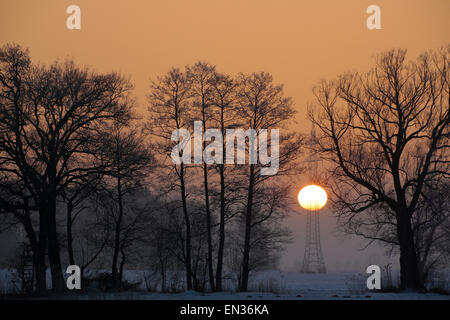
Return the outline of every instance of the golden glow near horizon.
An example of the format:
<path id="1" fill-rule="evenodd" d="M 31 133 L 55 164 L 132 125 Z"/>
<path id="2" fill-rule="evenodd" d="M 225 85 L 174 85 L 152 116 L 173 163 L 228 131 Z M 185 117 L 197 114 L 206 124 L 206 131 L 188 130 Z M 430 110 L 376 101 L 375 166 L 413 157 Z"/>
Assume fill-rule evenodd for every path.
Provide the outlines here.
<path id="1" fill-rule="evenodd" d="M 316 185 L 310 185 L 303 187 L 300 191 L 298 195 L 298 200 L 301 207 L 307 210 L 318 210 L 324 207 L 327 201 L 327 194 L 325 190 L 321 187 Z"/>

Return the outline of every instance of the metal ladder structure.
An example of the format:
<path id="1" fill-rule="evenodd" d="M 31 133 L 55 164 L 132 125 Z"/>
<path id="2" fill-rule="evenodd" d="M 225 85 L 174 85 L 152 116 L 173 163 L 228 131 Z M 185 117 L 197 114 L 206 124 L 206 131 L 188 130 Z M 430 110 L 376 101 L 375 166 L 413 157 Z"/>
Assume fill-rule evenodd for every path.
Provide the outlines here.
<path id="1" fill-rule="evenodd" d="M 34 270 L 33 255 L 30 244 L 23 242 L 23 251 L 20 260 L 20 268 L 19 272 L 22 283 L 21 284 L 21 289 L 23 294 L 28 294 L 33 292 L 34 288 Z"/>
<path id="2" fill-rule="evenodd" d="M 326 273 L 326 269 L 323 256 L 320 239 L 320 210 L 307 210 L 306 236 L 305 243 L 305 249 L 301 271 L 304 273 Z M 318 177 L 318 164 L 320 160 L 312 151 L 314 146 L 317 142 L 314 124 L 311 129 L 310 142 L 310 153 L 307 161 L 308 165 L 307 165 L 310 176 L 309 178 L 310 182 L 317 183 Z"/>
<path id="3" fill-rule="evenodd" d="M 304 254 L 302 267 L 301 272 L 306 273 L 326 273 L 326 269 L 323 256 L 320 239 L 320 228 L 319 213 L 318 209 L 313 211 L 308 211 L 307 214 L 306 239 L 305 244 L 305 250 Z"/>

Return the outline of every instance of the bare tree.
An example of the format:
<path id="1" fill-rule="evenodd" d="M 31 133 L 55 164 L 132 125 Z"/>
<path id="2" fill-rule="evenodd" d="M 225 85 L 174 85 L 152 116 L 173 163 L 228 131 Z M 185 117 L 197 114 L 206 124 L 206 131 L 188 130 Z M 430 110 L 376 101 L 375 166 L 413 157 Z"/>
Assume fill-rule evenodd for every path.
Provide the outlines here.
<path id="1" fill-rule="evenodd" d="M 104 191 L 108 194 L 110 199 L 116 204 L 116 210 L 112 209 L 114 225 L 114 239 L 112 265 L 112 282 L 114 287 L 119 288 L 120 286 L 123 267 L 126 260 L 125 249 L 130 246 L 131 239 L 133 239 L 136 227 L 139 222 L 142 222 L 141 217 L 145 214 L 145 210 L 141 208 L 128 209 L 134 213 L 130 221 L 125 225 L 126 207 L 126 199 L 146 184 L 145 179 L 149 171 L 153 164 L 153 158 L 149 148 L 143 143 L 144 139 L 138 132 L 136 128 L 130 128 L 129 124 L 118 121 L 114 121 L 110 126 L 106 126 L 99 134 L 97 140 L 99 144 L 96 150 L 96 156 L 101 163 L 101 166 L 106 168 L 104 180 Z M 119 271 L 118 266 L 119 253 L 122 257 Z M 135 198 L 133 202 L 137 202 Z"/>
<path id="2" fill-rule="evenodd" d="M 369 222 L 364 217 L 370 216 L 374 228 L 389 224 L 396 229 L 395 239 L 390 239 L 387 232 L 382 236 L 366 235 L 376 240 L 390 241 L 394 244 L 398 243 L 400 251 L 401 287 L 417 289 L 422 287 L 417 250 L 414 240 L 412 221 L 424 190 L 425 183 L 431 178 L 448 179 L 448 147 L 450 112 L 449 106 L 448 57 L 450 46 L 438 52 L 423 54 L 416 62 L 406 62 L 406 50 L 394 50 L 378 55 L 374 68 L 365 74 L 355 73 L 344 74 L 334 81 L 323 81 L 312 90 L 317 100 L 310 112 L 310 118 L 320 131 L 318 151 L 330 164 L 330 185 L 337 214 L 342 224 L 353 224 L 356 220 L 364 225 Z"/>
<path id="3" fill-rule="evenodd" d="M 74 230 L 77 235 L 73 240 L 73 258 L 81 268 L 81 278 L 82 282 L 85 280 L 86 270 L 101 257 L 110 241 L 112 230 L 112 223 L 110 223 L 110 208 L 104 204 L 112 202 L 108 199 L 100 192 L 96 192 L 83 203 L 83 205 L 89 204 L 88 214 L 79 218 L 82 222 L 75 226 Z"/>
<path id="4" fill-rule="evenodd" d="M 53 290 L 61 292 L 65 289 L 62 273 L 56 219 L 57 199 L 68 184 L 94 170 L 88 160 L 90 154 L 86 148 L 87 142 L 100 123 L 113 118 L 127 118 L 126 104 L 122 104 L 132 87 L 129 81 L 114 73 L 103 75 L 79 68 L 73 62 L 55 63 L 48 67 L 36 66 L 32 65 L 28 53 L 17 46 L 6 45 L 0 52 L 0 82 L 1 86 L 0 117 L 0 160 L 2 164 L 0 168 L 6 187 L 15 181 L 21 184 L 21 200 L 29 198 L 29 208 L 38 211 L 40 221 L 39 234 L 39 245 L 35 253 L 43 265 L 45 251 L 47 247 L 52 277 Z M 75 162 L 78 166 L 70 166 Z M 17 193 L 17 188 L 11 192 Z"/>
<path id="5" fill-rule="evenodd" d="M 74 241 L 73 228 L 76 221 L 82 212 L 89 208 L 90 200 L 97 191 L 97 185 L 99 184 L 101 176 L 101 172 L 96 172 L 91 175 L 74 182 L 72 185 L 68 185 L 66 189 L 62 192 L 61 196 L 66 206 L 66 227 L 67 249 L 68 257 L 70 265 L 75 265 L 73 241 Z"/>
<path id="6" fill-rule="evenodd" d="M 37 210 L 34 204 L 30 178 L 27 180 L 28 172 L 32 170 L 26 161 L 27 147 L 23 145 L 22 132 L 25 128 L 24 116 L 26 101 L 26 89 L 29 75 L 32 68 L 28 50 L 24 50 L 16 45 L 6 45 L 0 51 L 0 82 L 1 86 L 0 109 L 0 162 L 1 186 L 0 201 L 4 212 L 12 213 L 23 225 L 29 239 L 33 254 L 36 273 L 36 284 L 38 293 L 46 290 L 45 275 L 45 254 L 47 243 L 46 222 L 43 218 L 40 223 L 40 232 L 38 236 L 33 227 L 31 216 L 33 209 Z"/>
<path id="7" fill-rule="evenodd" d="M 239 113 L 240 113 L 243 125 L 250 129 L 256 130 L 258 137 L 263 130 L 278 129 L 282 126 L 285 128 L 294 115 L 295 111 L 292 107 L 292 99 L 284 96 L 283 90 L 283 86 L 274 84 L 272 76 L 267 73 L 262 72 L 248 75 L 240 74 L 238 78 L 238 85 L 237 92 Z M 280 168 L 275 175 L 264 175 L 260 173 L 264 165 L 251 163 L 248 165 L 246 193 L 247 194 L 244 212 L 244 221 L 245 225 L 244 234 L 242 269 L 242 278 L 240 286 L 240 291 L 246 291 L 248 287 L 248 280 L 250 268 L 251 234 L 256 221 L 260 219 L 266 220 L 276 211 L 275 207 L 267 212 L 266 216 L 258 218 L 255 214 L 255 209 L 256 201 L 262 198 L 256 196 L 264 194 L 264 190 L 268 190 L 265 184 L 268 183 L 270 178 L 277 177 L 295 172 L 297 175 L 300 171 L 292 165 L 298 154 L 302 143 L 302 138 L 294 134 L 286 134 L 281 137 L 280 148 L 278 159 Z M 256 148 L 257 153 L 263 151 L 259 144 Z M 250 145 L 247 143 L 247 150 L 250 150 Z M 267 150 L 264 151 L 271 149 L 266 145 Z"/>
<path id="8" fill-rule="evenodd" d="M 187 203 L 186 179 L 186 166 L 183 162 L 176 164 L 171 161 L 170 157 L 172 146 L 171 138 L 173 130 L 179 130 L 189 128 L 187 110 L 190 100 L 190 82 L 186 75 L 178 69 L 172 69 L 165 75 L 152 82 L 151 87 L 151 91 L 148 96 L 150 117 L 147 126 L 148 131 L 155 139 L 155 144 L 156 150 L 159 154 L 159 159 L 162 165 L 161 168 L 171 167 L 171 174 L 175 175 L 176 179 L 170 182 L 170 190 L 173 187 L 179 189 L 185 225 L 185 240 L 184 238 L 185 254 L 186 280 L 188 290 L 192 290 L 192 277 L 191 228 L 191 221 Z M 180 148 L 178 156 L 183 157 L 183 152 Z"/>
<path id="9" fill-rule="evenodd" d="M 180 221 L 178 212 L 179 208 L 172 202 L 162 202 L 159 208 L 154 209 L 156 214 L 152 215 L 151 222 L 149 226 L 149 233 L 148 244 L 150 248 L 150 252 L 149 256 L 152 269 L 160 274 L 161 288 L 161 292 L 168 292 L 168 283 L 169 271 L 173 271 L 176 272 L 177 261 L 184 263 L 182 251 L 183 251 L 182 231 L 183 227 L 183 221 Z"/>
<path id="10" fill-rule="evenodd" d="M 422 195 L 417 208 L 412 217 L 412 225 L 414 236 L 414 240 L 419 262 L 419 270 L 422 282 L 425 283 L 431 274 L 446 266 L 450 257 L 449 253 L 442 249 L 450 236 L 449 230 L 444 227 L 450 222 L 450 199 L 448 191 L 450 185 L 449 182 L 433 181 L 428 180 L 423 187 Z"/>
<path id="11" fill-rule="evenodd" d="M 205 290 L 205 273 L 211 290 L 222 290 L 222 277 L 226 242 L 225 231 L 226 223 L 243 212 L 250 212 L 256 207 L 259 211 L 251 215 L 244 215 L 247 228 L 243 255 L 245 262 L 244 282 L 248 283 L 248 273 L 251 269 L 249 259 L 251 249 L 250 236 L 252 228 L 270 229 L 278 223 L 276 217 L 281 217 L 284 208 L 281 202 L 273 202 L 271 207 L 263 205 L 277 187 L 269 183 L 269 176 L 261 174 L 261 170 L 267 169 L 268 164 L 229 165 L 226 169 L 224 163 L 202 163 L 202 175 L 192 163 L 187 171 L 185 160 L 191 164 L 192 158 L 186 159 L 184 152 L 191 149 L 191 140 L 184 141 L 191 132 L 196 115 L 201 116 L 202 136 L 213 126 L 217 126 L 224 137 L 221 146 L 226 153 L 226 129 L 241 127 L 265 133 L 264 129 L 278 129 L 278 125 L 287 124 L 293 115 L 291 99 L 283 97 L 282 86 L 272 84 L 272 77 L 266 73 L 247 75 L 241 75 L 237 81 L 226 75 L 217 73 L 214 67 L 206 63 L 198 63 L 192 67 L 187 67 L 185 73 L 175 68 L 152 84 L 152 91 L 149 97 L 151 114 L 148 129 L 153 135 L 160 139 L 157 144 L 161 155 L 160 160 L 161 168 L 170 168 L 176 179 L 171 180 L 167 170 L 161 171 L 168 192 L 178 188 L 181 192 L 182 207 L 185 220 L 186 236 L 180 235 L 186 245 L 179 259 L 184 261 L 186 265 L 188 289 Z M 282 135 L 283 141 L 278 159 L 281 166 L 278 176 L 300 172 L 293 163 L 300 149 L 302 139 L 297 135 L 291 133 Z M 172 161 L 174 143 L 173 138 L 180 138 L 182 131 L 185 136 L 178 146 L 178 156 L 183 159 L 179 164 Z M 214 242 L 213 231 L 217 226 L 219 230 L 216 274 L 214 276 Z M 264 147 L 263 143 L 257 152 L 270 151 L 270 142 Z M 188 208 L 186 180 L 190 187 L 189 214 Z M 195 192 L 200 183 L 204 191 L 201 195 Z M 202 137 L 202 150 L 207 147 L 204 137 Z M 216 225 L 216 208 L 220 214 Z M 261 200 L 261 206 L 255 205 L 256 199 Z M 221 161 L 226 156 L 222 152 Z M 200 219 L 203 214 L 206 219 Z M 248 168 L 252 168 L 249 175 Z M 190 174 L 187 180 L 188 170 Z"/>
<path id="12" fill-rule="evenodd" d="M 196 115 L 198 110 L 201 116 L 202 130 L 202 137 L 204 137 L 204 134 L 208 127 L 210 108 L 212 104 L 212 82 L 215 76 L 215 67 L 205 62 L 199 62 L 191 67 L 187 67 L 187 76 L 190 80 L 193 100 L 193 105 L 192 112 Z M 215 291 L 214 273 L 213 266 L 213 252 L 211 224 L 211 210 L 208 180 L 208 165 L 205 160 L 202 162 L 204 195 L 206 219 L 208 256 L 208 266 L 209 282 L 211 290 Z M 202 149 L 203 151 L 206 146 L 206 139 L 202 138 Z"/>
<path id="13" fill-rule="evenodd" d="M 226 129 L 231 128 L 236 124 L 236 114 L 235 110 L 236 92 L 236 82 L 229 76 L 224 74 L 220 74 L 216 72 L 210 82 L 211 86 L 212 106 L 219 110 L 211 114 L 212 121 L 219 127 L 223 137 L 226 137 Z M 219 203 L 219 240 L 217 255 L 216 278 L 216 291 L 222 291 L 222 281 L 223 265 L 225 242 L 225 222 L 228 203 L 238 200 L 233 196 L 232 187 L 232 181 L 228 183 L 226 189 L 225 174 L 225 165 L 223 160 L 222 163 L 217 165 L 220 180 Z M 226 159 L 226 152 L 225 139 L 222 139 L 222 158 Z M 230 200 L 226 201 L 226 196 Z"/>

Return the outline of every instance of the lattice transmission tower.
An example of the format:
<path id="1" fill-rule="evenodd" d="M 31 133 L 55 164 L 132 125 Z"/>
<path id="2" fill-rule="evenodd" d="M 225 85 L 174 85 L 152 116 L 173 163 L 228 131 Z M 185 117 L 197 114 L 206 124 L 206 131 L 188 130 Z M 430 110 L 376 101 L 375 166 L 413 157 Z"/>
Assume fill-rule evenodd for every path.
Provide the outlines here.
<path id="1" fill-rule="evenodd" d="M 320 235 L 320 208 L 311 210 L 307 210 L 306 236 L 305 243 L 305 250 L 301 272 L 306 273 L 326 273 L 326 269 L 321 246 Z M 318 156 L 313 151 L 314 147 L 317 143 L 317 141 L 314 124 L 313 124 L 310 137 L 310 149 L 307 161 L 307 167 L 309 174 L 309 183 L 318 184 L 318 167 L 320 160 Z"/>

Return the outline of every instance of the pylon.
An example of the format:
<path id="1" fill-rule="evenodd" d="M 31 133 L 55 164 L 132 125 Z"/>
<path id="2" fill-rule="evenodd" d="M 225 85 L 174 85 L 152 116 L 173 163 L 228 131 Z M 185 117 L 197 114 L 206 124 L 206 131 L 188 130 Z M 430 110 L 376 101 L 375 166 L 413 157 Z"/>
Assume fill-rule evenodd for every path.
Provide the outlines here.
<path id="1" fill-rule="evenodd" d="M 320 209 L 316 209 L 312 210 L 307 210 L 306 237 L 305 242 L 305 248 L 301 272 L 306 273 L 326 273 L 326 269 L 321 246 L 320 235 Z M 317 183 L 318 177 L 318 164 L 320 160 L 313 152 L 313 148 L 317 142 L 314 123 L 311 130 L 310 143 L 310 153 L 307 161 L 309 165 L 307 165 L 310 176 L 309 180 L 313 183 Z"/>

